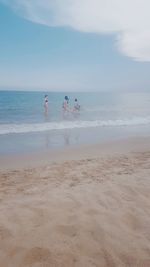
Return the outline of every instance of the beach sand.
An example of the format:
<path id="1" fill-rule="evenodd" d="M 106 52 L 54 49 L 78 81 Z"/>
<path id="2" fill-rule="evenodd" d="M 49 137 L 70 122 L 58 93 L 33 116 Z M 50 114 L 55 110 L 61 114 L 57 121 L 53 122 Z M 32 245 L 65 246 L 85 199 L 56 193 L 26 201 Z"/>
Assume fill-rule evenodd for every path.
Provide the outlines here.
<path id="1" fill-rule="evenodd" d="M 0 267 L 96 267 L 135 267 L 150 267 L 150 138 L 136 139 L 122 140 L 102 145 L 83 146 L 79 148 L 72 148 L 43 155 L 32 154 L 13 157 L 0 157 L 0 163 L 1 168 L 0 175 Z"/>

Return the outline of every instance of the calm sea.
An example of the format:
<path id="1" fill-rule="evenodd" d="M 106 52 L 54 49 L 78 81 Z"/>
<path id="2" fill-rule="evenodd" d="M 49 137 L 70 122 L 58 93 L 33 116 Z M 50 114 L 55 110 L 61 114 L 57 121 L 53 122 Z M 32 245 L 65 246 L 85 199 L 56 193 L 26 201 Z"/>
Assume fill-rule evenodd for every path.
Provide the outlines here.
<path id="1" fill-rule="evenodd" d="M 0 91 L 0 154 L 20 152 L 21 151 L 32 150 L 44 148 L 59 147 L 59 146 L 98 142 L 105 139 L 106 137 L 111 138 L 123 137 L 132 135 L 149 134 L 150 122 L 150 93 L 101 93 L 92 92 L 94 93 L 69 93 L 63 92 L 59 93 L 53 92 L 29 92 L 7 91 Z M 71 109 L 74 104 L 74 99 L 77 98 L 81 107 L 80 114 L 76 115 L 72 113 L 68 114 L 64 119 L 62 115 L 62 103 L 65 95 L 69 96 L 69 104 Z M 48 94 L 49 104 L 49 112 L 47 116 L 45 115 L 43 106 L 45 94 Z"/>

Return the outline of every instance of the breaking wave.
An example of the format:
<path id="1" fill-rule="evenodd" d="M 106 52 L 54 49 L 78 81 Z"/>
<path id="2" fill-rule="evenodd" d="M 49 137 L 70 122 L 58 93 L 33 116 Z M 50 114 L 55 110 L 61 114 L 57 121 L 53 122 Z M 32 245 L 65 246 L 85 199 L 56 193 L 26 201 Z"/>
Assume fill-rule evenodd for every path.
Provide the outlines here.
<path id="1" fill-rule="evenodd" d="M 36 123 L 28 124 L 30 123 L 18 124 L 0 124 L 0 135 L 18 133 L 43 132 L 45 131 L 58 130 L 69 129 L 80 128 L 101 127 L 106 127 L 113 126 L 111 127 L 124 126 L 132 126 L 145 125 L 150 124 L 150 117 L 143 118 L 141 117 L 135 117 L 131 119 L 128 119 L 107 120 L 81 121 L 80 120 L 76 121 L 70 121 L 52 122 Z"/>

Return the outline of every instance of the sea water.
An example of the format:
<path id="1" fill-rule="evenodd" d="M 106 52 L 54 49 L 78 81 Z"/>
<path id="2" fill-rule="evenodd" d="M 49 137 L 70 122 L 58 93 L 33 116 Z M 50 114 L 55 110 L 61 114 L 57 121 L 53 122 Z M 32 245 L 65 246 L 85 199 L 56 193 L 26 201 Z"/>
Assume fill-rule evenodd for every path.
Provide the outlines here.
<path id="1" fill-rule="evenodd" d="M 0 91 L 0 154 L 13 153 L 42 149 L 52 149 L 50 148 L 87 143 L 94 143 L 114 138 L 145 135 L 149 135 L 150 123 L 150 93 L 129 93 L 107 92 L 43 92 Z M 62 104 L 66 94 L 69 98 L 69 102 L 70 112 L 64 117 L 62 113 Z M 75 98 L 77 98 L 81 108 L 78 114 L 71 112 L 73 108 Z M 44 109 L 44 95 L 48 94 L 49 104 L 49 109 L 48 114 L 45 114 Z"/>

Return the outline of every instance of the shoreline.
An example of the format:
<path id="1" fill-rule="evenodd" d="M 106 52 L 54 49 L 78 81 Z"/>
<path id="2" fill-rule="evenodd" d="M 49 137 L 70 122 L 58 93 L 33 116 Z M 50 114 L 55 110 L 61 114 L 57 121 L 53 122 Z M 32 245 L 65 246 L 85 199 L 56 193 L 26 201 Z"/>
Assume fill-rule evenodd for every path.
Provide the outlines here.
<path id="1" fill-rule="evenodd" d="M 139 152 L 147 150 L 150 150 L 150 137 L 130 137 L 126 138 L 120 138 L 120 139 L 102 142 L 95 144 L 83 145 L 85 144 L 73 146 L 60 148 L 55 148 L 48 151 L 42 151 L 26 153 L 20 153 L 17 155 L 12 155 L 0 156 L 0 170 L 3 171 L 19 169 L 23 169 L 34 168 L 39 166 L 51 164 L 56 163 L 61 163 L 66 161 L 83 159 L 101 157 L 105 157 L 109 155 L 116 155 L 129 153 L 134 152 Z"/>
<path id="2" fill-rule="evenodd" d="M 85 146 L 89 146 L 97 144 L 106 144 L 115 141 L 115 142 L 120 139 L 128 139 L 136 137 L 142 138 L 149 136 L 150 129 L 149 125 L 147 126 L 139 127 L 135 126 L 129 127 L 105 127 L 83 128 L 68 130 L 70 129 L 49 132 L 39 133 L 20 134 L 0 135 L 0 156 L 4 156 L 6 157 L 12 155 L 12 158 L 18 155 L 27 154 L 40 154 L 40 152 L 45 153 L 49 153 L 49 151 L 58 151 L 67 150 L 73 148 L 73 149 L 80 146 L 84 147 Z"/>

